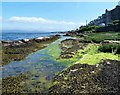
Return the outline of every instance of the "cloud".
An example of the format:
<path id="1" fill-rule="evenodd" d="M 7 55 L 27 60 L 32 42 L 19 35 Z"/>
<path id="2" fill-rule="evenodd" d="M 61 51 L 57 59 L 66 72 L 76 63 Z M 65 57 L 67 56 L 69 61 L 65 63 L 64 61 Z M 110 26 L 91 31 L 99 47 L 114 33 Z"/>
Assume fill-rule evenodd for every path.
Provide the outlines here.
<path id="1" fill-rule="evenodd" d="M 18 22 L 31 23 L 36 23 L 49 24 L 61 24 L 64 25 L 62 24 L 67 25 L 73 25 L 76 23 L 72 22 L 61 21 L 51 20 L 39 17 L 25 17 L 15 16 L 10 18 L 9 17 L 9 21 L 14 22 Z"/>
<path id="2" fill-rule="evenodd" d="M 82 22 L 78 25 L 82 25 L 83 26 L 87 24 L 83 22 Z"/>

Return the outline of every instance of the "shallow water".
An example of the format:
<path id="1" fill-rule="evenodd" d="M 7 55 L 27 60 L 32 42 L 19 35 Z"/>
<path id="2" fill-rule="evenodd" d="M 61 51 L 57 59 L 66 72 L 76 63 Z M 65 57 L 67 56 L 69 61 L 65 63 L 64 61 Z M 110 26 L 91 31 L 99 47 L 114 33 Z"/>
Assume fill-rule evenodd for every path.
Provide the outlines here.
<path id="1" fill-rule="evenodd" d="M 36 85 L 38 85 L 39 82 L 42 83 L 42 87 L 44 86 L 45 89 L 46 85 L 49 85 L 51 81 L 55 75 L 57 73 L 61 71 L 68 65 L 67 63 L 71 64 L 70 60 L 64 60 L 66 61 L 62 60 L 63 61 L 59 60 L 58 59 L 60 54 L 60 50 L 59 46 L 60 42 L 61 41 L 68 38 L 72 38 L 70 37 L 65 37 L 61 36 L 61 38 L 52 43 L 47 47 L 32 54 L 31 54 L 23 60 L 21 61 L 14 61 L 10 63 L 7 65 L 3 66 L 2 77 L 4 78 L 8 76 L 15 76 L 20 74 L 21 73 L 25 73 L 29 74 L 30 77 L 29 78 L 26 82 L 27 84 L 25 85 L 26 87 L 26 89 L 28 89 L 27 87 L 31 88 L 34 89 L 32 88 L 37 89 L 33 87 Z M 64 64 L 60 64 L 62 63 L 64 62 Z"/>

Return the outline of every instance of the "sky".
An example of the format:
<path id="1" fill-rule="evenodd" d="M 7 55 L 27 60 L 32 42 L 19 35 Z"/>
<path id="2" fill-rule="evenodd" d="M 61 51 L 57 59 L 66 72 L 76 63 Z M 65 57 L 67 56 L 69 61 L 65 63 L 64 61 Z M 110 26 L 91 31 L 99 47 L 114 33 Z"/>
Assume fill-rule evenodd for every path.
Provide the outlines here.
<path id="1" fill-rule="evenodd" d="M 20 30 L 39 31 L 46 32 L 66 31 L 78 28 L 79 27 L 86 24 L 86 20 L 88 22 L 96 18 L 101 15 L 105 12 L 105 9 L 111 10 L 112 9 L 117 5 L 117 2 L 3 2 L 2 5 L 2 16 L 0 16 L 0 22 L 2 19 L 2 29 L 5 30 Z"/>

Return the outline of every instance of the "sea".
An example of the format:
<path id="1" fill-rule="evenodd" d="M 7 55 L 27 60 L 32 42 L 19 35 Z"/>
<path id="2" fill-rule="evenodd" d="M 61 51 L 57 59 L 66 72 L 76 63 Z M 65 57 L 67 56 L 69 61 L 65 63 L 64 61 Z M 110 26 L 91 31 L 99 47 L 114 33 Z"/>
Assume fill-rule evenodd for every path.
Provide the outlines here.
<path id="1" fill-rule="evenodd" d="M 35 31 L 33 32 L 26 31 L 18 32 L 13 32 L 9 31 L 5 32 L 3 31 L 1 36 L 0 34 L 0 40 L 5 41 L 3 40 L 8 41 L 14 41 L 24 39 L 30 39 L 40 37 L 46 37 L 54 35 L 59 34 L 58 32 L 39 32 L 35 33 Z"/>

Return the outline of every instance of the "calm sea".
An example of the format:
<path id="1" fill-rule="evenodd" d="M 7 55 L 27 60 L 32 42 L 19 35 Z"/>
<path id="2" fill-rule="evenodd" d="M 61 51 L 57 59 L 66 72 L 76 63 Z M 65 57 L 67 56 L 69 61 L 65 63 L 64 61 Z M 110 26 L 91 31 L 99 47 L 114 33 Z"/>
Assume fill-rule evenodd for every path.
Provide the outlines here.
<path id="1" fill-rule="evenodd" d="M 55 33 L 51 32 L 53 33 L 50 32 L 38 33 L 6 33 L 2 32 L 2 37 L 0 37 L 0 40 L 13 40 L 11 41 L 15 40 L 28 39 L 39 37 L 42 37 L 54 35 L 58 34 L 59 33 Z"/>

